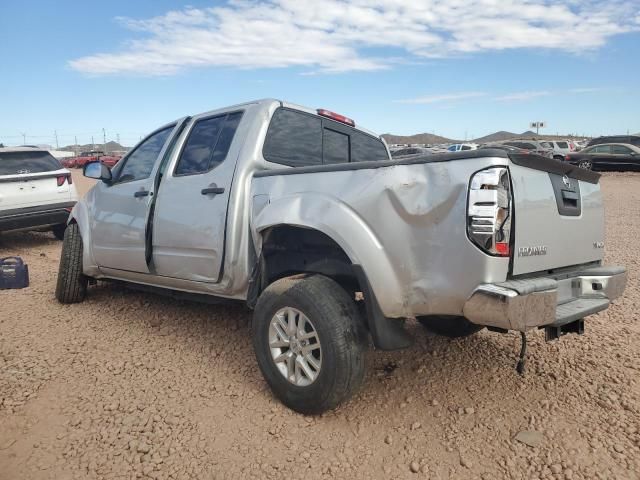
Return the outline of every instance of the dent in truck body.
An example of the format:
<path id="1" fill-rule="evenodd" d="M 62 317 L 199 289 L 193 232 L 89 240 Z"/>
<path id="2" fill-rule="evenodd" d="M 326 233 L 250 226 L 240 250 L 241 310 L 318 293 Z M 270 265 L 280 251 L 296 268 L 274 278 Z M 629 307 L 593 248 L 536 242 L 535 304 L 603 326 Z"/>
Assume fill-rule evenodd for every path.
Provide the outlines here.
<path id="1" fill-rule="evenodd" d="M 385 317 L 398 318 L 434 314 L 462 315 L 464 303 L 478 285 L 506 281 L 510 260 L 485 255 L 466 238 L 466 200 L 469 177 L 478 169 L 508 163 L 506 158 L 478 158 L 474 162 L 462 161 L 389 165 L 380 168 L 327 171 L 297 174 L 289 170 L 282 176 L 275 174 L 254 178 L 251 197 L 260 196 L 260 211 L 252 213 L 252 230 L 258 232 L 277 224 L 288 224 L 318 230 L 330 237 L 343 249 L 353 264 L 361 266 Z M 259 240 L 255 239 L 256 251 L 260 251 Z M 270 199 L 265 205 L 264 196 Z M 445 276 L 437 272 L 449 272 Z"/>

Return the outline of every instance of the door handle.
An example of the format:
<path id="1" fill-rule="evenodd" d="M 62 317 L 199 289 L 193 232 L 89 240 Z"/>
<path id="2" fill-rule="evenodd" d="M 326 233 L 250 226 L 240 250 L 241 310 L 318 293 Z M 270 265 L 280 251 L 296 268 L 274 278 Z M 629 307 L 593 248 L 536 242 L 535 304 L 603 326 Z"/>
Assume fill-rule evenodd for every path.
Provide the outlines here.
<path id="1" fill-rule="evenodd" d="M 226 188 L 222 187 L 217 187 L 217 184 L 213 184 L 208 187 L 201 190 L 201 194 L 203 195 L 207 195 L 211 194 L 215 195 L 224 193 Z"/>
<path id="2" fill-rule="evenodd" d="M 152 192 L 145 190 L 139 190 L 134 193 L 134 197 L 138 198 L 142 197 L 151 196 L 154 194 Z"/>

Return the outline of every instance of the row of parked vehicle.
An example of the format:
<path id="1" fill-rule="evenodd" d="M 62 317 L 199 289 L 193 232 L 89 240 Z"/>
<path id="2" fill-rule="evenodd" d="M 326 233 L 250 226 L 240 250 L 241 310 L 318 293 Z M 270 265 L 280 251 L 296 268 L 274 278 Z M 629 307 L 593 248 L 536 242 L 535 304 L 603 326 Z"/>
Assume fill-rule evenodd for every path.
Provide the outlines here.
<path id="1" fill-rule="evenodd" d="M 78 156 L 64 159 L 61 162 L 62 166 L 66 168 L 83 168 L 88 163 L 98 161 L 112 168 L 123 157 L 119 155 L 107 155 L 105 152 L 97 150 L 81 152 Z"/>
<path id="2" fill-rule="evenodd" d="M 585 169 L 594 170 L 640 170 L 640 135 L 625 135 L 623 136 L 605 136 L 592 139 L 585 146 L 571 140 L 548 140 L 520 139 L 482 144 L 469 143 L 455 144 L 447 146 L 439 146 L 420 147 L 416 146 L 394 149 L 391 153 L 393 158 L 399 158 L 417 155 L 423 155 L 483 149 L 499 149 L 513 153 L 534 154 L 573 164 Z"/>

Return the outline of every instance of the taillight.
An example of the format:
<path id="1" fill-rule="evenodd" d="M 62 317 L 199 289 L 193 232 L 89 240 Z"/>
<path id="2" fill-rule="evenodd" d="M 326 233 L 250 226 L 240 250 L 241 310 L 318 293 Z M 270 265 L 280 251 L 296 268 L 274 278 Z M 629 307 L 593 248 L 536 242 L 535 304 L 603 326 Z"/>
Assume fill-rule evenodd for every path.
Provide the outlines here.
<path id="1" fill-rule="evenodd" d="M 507 167 L 492 167 L 476 173 L 471 180 L 469 190 L 468 215 L 467 220 L 467 231 L 469 239 L 482 250 L 491 255 L 507 257 L 510 255 L 510 238 L 512 217 L 511 212 L 511 193 L 509 173 Z"/>
<path id="2" fill-rule="evenodd" d="M 569 161 L 571 157 L 569 156 L 571 155 L 567 154 L 564 156 L 565 161 Z"/>
<path id="3" fill-rule="evenodd" d="M 64 185 L 65 181 L 68 181 L 69 186 L 70 185 L 72 184 L 72 178 L 70 174 L 66 174 L 64 175 L 59 175 L 56 177 L 57 181 L 57 186 L 59 186 L 59 187 Z"/>

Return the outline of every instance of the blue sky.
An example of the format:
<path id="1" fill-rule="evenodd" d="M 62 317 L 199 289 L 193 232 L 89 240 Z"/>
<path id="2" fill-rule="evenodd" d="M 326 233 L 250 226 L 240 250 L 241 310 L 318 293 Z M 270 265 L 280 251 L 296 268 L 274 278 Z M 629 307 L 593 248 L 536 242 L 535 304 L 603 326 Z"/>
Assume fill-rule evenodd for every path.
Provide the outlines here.
<path id="1" fill-rule="evenodd" d="M 112 0 L 108 2 L 26 0 L 22 2 L 4 2 L 0 19 L 0 92 L 0 143 L 21 144 L 25 132 L 27 143 L 52 143 L 57 129 L 60 145 L 73 143 L 75 135 L 80 143 L 101 142 L 103 127 L 109 141 L 119 133 L 122 143 L 130 145 L 151 129 L 178 117 L 256 98 L 277 97 L 308 106 L 334 110 L 379 133 L 412 134 L 426 131 L 454 138 L 475 137 L 501 130 L 523 132 L 531 121 L 544 120 L 548 125 L 546 133 L 608 134 L 640 131 L 640 1 L 538 0 L 519 2 L 508 0 L 403 1 L 395 0 L 324 0 L 224 1 Z"/>

